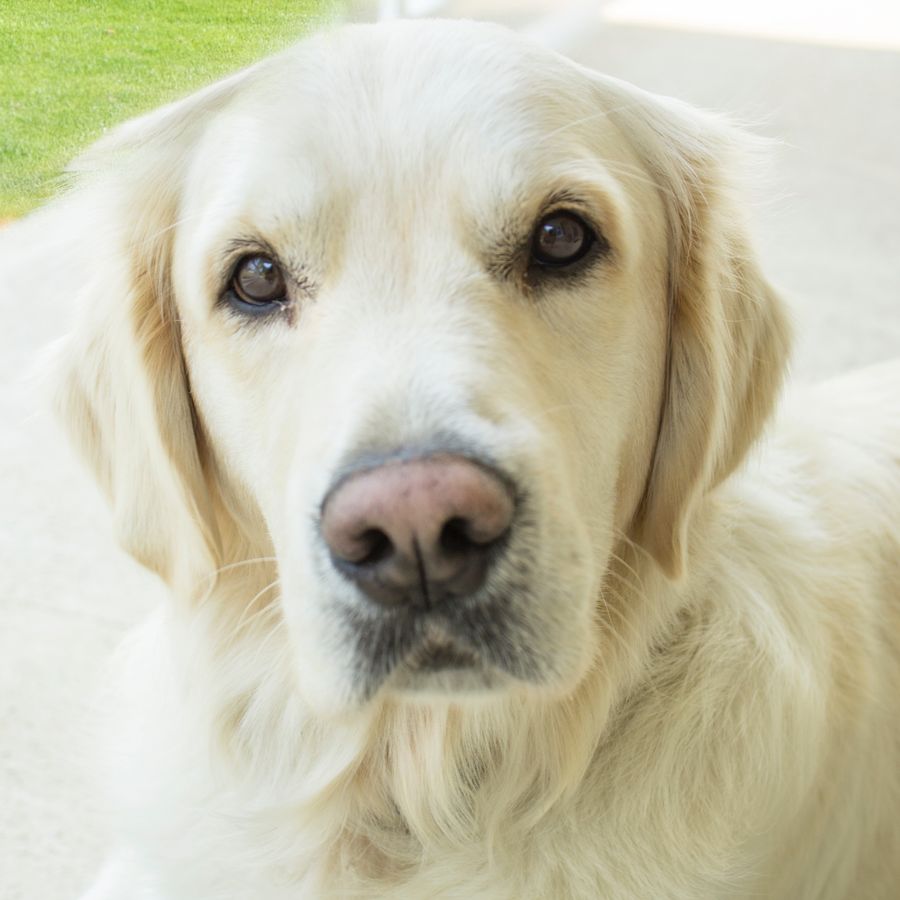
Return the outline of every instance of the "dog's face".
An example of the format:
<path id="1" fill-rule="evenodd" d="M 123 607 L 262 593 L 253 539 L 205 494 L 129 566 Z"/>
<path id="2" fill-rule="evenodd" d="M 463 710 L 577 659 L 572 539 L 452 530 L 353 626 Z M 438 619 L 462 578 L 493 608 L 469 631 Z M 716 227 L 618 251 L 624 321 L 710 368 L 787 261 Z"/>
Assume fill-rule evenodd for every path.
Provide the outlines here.
<path id="1" fill-rule="evenodd" d="M 69 395 L 69 414 L 86 418 L 121 517 L 142 518 L 126 539 L 138 555 L 173 581 L 198 567 L 178 558 L 204 555 L 212 567 L 238 562 L 223 551 L 222 530 L 238 530 L 252 553 L 276 557 L 282 605 L 301 691 L 322 711 L 366 701 L 376 693 L 466 695 L 524 687 L 563 696 L 579 682 L 605 645 L 597 607 L 612 554 L 622 541 L 637 541 L 674 577 L 683 568 L 685 530 L 694 498 L 732 468 L 764 418 L 776 382 L 784 343 L 771 296 L 751 268 L 713 174 L 715 146 L 693 133 L 696 123 L 493 28 L 435 23 L 352 29 L 316 39 L 233 80 L 124 129 L 120 140 L 138 159 L 119 178 L 147 199 L 129 224 L 128 312 L 116 312 L 138 345 L 132 378 L 151 409 L 134 427 L 158 431 L 147 465 L 175 470 L 165 489 L 147 484 L 161 510 L 137 513 L 107 470 L 129 449 L 109 447 L 97 396 Z M 200 538 L 166 539 L 179 507 Z M 734 304 L 746 304 L 752 315 L 735 325 Z"/>
<path id="2" fill-rule="evenodd" d="M 284 608 L 306 684 L 314 679 L 318 691 L 368 694 L 384 682 L 401 690 L 498 688 L 517 680 L 558 689 L 571 686 L 583 673 L 593 653 L 593 604 L 615 531 L 627 527 L 644 481 L 627 475 L 646 471 L 655 430 L 665 361 L 666 235 L 661 202 L 644 180 L 615 176 L 639 163 L 585 94 L 583 76 L 568 66 L 532 60 L 504 42 L 440 37 L 411 60 L 406 41 L 354 33 L 298 55 L 219 117 L 197 147 L 181 216 L 192 225 L 175 239 L 174 287 L 195 403 L 224 467 L 259 504 L 279 560 Z M 482 578 L 425 607 L 411 596 L 380 602 L 341 567 L 323 536 L 323 501 L 345 473 L 449 454 L 501 472 L 515 510 Z M 426 549 L 424 588 L 436 594 Z M 413 503 L 434 503 L 426 489 Z M 393 486 L 401 495 L 412 475 Z"/>

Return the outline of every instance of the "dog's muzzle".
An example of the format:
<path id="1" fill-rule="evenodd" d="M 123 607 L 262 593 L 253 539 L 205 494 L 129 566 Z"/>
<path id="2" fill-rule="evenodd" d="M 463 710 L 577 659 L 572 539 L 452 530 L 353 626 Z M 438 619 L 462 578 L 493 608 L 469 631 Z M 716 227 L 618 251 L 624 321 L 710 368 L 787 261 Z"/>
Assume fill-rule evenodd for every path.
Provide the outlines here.
<path id="1" fill-rule="evenodd" d="M 370 697 L 386 682 L 400 692 L 479 693 L 506 685 L 510 679 L 539 681 L 542 670 L 535 648 L 541 644 L 529 623 L 528 610 L 534 606 L 535 560 L 529 550 L 537 543 L 528 500 L 511 477 L 481 457 L 442 447 L 422 452 L 408 447 L 384 456 L 360 458 L 346 466 L 324 498 L 318 522 L 322 563 L 354 590 L 334 597 L 350 647 L 360 696 Z"/>

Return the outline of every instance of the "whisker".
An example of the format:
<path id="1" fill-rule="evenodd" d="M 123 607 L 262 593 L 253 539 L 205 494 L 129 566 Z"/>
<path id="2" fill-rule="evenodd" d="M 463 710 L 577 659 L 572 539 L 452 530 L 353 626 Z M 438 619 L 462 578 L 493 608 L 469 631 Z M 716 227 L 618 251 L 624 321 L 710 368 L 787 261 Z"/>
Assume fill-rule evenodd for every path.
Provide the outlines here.
<path id="1" fill-rule="evenodd" d="M 203 594 L 200 598 L 201 603 L 207 602 L 216 585 L 216 581 L 221 574 L 239 568 L 254 565 L 262 565 L 268 563 L 277 563 L 277 557 L 265 556 L 238 561 L 219 567 L 205 576 L 198 586 L 198 594 Z"/>
<path id="2" fill-rule="evenodd" d="M 267 562 L 277 562 L 277 557 L 271 556 L 263 556 L 235 562 L 220 567 L 207 577 L 215 577 L 224 572 L 232 570 L 243 566 L 266 563 Z"/>
<path id="3" fill-rule="evenodd" d="M 264 595 L 274 588 L 280 586 L 280 580 L 276 578 L 260 590 L 244 607 L 239 619 L 232 629 L 229 638 L 234 638 L 241 630 L 246 628 L 264 614 L 276 608 L 276 602 L 270 602 L 265 604 L 259 608 L 254 610 L 254 604 Z"/>

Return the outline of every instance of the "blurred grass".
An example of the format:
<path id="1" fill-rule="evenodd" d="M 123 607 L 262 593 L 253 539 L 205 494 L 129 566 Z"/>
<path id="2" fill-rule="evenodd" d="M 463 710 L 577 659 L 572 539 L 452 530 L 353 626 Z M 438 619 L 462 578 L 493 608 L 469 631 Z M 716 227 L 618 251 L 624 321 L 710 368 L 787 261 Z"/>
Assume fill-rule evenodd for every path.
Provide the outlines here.
<path id="1" fill-rule="evenodd" d="M 65 0 L 0 0 L 0 219 L 20 216 L 55 192 L 60 172 L 72 157 L 107 128 L 127 118 L 175 98 L 289 44 L 337 8 L 332 0 Z"/>

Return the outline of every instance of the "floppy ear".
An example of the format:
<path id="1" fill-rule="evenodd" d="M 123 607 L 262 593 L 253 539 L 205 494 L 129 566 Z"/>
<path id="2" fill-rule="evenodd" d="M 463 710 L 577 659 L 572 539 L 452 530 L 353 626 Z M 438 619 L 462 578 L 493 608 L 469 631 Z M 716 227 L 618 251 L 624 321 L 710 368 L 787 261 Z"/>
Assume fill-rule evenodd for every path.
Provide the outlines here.
<path id="1" fill-rule="evenodd" d="M 147 116 L 128 122 L 93 146 L 73 167 L 80 175 L 79 186 L 59 204 L 58 215 L 65 217 L 73 238 L 90 258 L 88 281 L 78 290 L 79 318 L 74 331 L 62 342 L 57 359 L 57 407 L 75 442 L 95 474 L 113 506 L 116 529 L 125 549 L 173 586 L 189 591 L 198 577 L 220 565 L 220 541 L 205 449 L 190 393 L 170 279 L 170 255 L 177 228 L 182 181 L 192 147 L 202 129 L 252 73 L 251 69 Z"/>
<path id="2" fill-rule="evenodd" d="M 790 344 L 790 330 L 783 304 L 761 274 L 748 237 L 742 209 L 730 180 L 742 169 L 741 148 L 750 139 L 712 117 L 673 102 L 618 85 L 618 108 L 609 115 L 619 121 L 657 182 L 666 209 L 669 231 L 669 329 L 664 392 L 657 442 L 643 499 L 635 521 L 634 536 L 671 578 L 679 578 L 687 565 L 689 525 L 696 502 L 738 467 L 751 444 L 758 438 L 780 389 Z"/>

